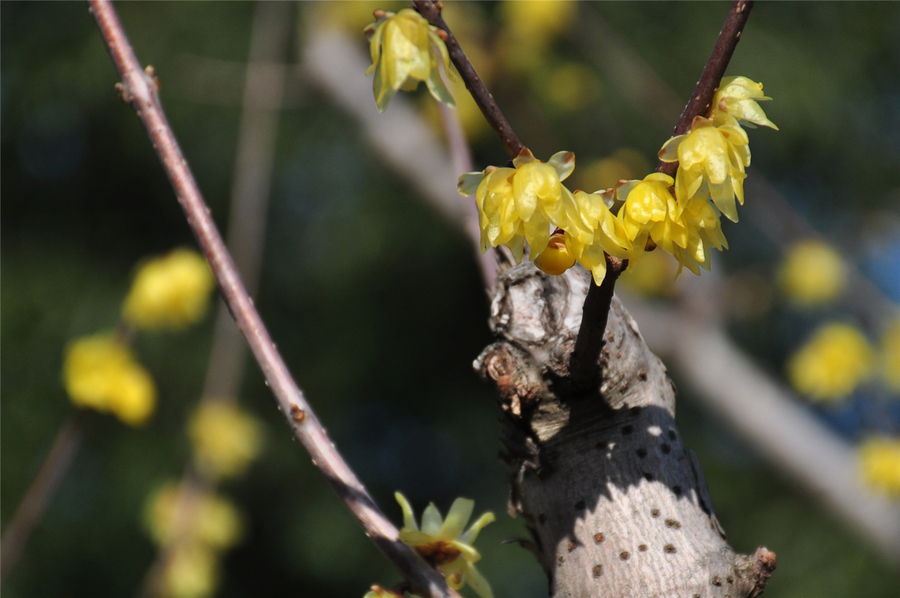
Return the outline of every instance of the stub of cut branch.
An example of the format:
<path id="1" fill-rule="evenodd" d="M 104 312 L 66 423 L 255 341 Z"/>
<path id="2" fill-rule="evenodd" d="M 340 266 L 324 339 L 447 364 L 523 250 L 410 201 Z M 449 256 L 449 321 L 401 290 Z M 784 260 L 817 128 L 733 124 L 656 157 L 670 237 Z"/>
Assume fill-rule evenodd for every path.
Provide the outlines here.
<path id="1" fill-rule="evenodd" d="M 694 453 L 684 445 L 674 418 L 675 390 L 661 361 L 647 348 L 635 322 L 616 298 L 612 297 L 600 361 L 600 378 L 590 390 L 574 389 L 568 378 L 568 363 L 581 320 L 580 313 L 590 283 L 588 274 L 576 266 L 560 276 L 548 276 L 527 262 L 500 274 L 491 308 L 491 327 L 498 339 L 476 360 L 476 369 L 497 384 L 502 400 L 501 440 L 510 472 L 511 514 L 521 513 L 535 537 L 535 552 L 550 581 L 551 597 L 577 596 L 742 598 L 758 596 L 775 566 L 775 554 L 761 547 L 752 555 L 737 555 L 727 544 L 725 534 L 716 517 L 702 471 Z"/>
<path id="2" fill-rule="evenodd" d="M 90 6 L 107 48 L 122 80 L 118 87 L 123 99 L 132 106 L 144 126 L 168 176 L 189 223 L 203 250 L 238 327 L 246 339 L 294 435 L 310 454 L 314 465 L 321 470 L 329 484 L 361 524 L 365 532 L 388 559 L 419 593 L 434 597 L 459 598 L 439 572 L 429 566 L 409 547 L 399 541 L 397 529 L 384 515 L 334 445 L 290 374 L 247 293 L 164 114 L 157 93 L 157 85 L 151 68 L 141 69 L 112 5 L 106 0 L 90 0 Z"/>

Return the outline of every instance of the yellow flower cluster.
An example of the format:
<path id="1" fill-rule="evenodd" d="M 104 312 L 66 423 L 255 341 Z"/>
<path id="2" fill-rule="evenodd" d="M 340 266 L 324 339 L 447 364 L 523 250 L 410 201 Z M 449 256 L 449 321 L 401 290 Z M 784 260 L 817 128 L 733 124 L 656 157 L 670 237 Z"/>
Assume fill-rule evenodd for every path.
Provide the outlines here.
<path id="1" fill-rule="evenodd" d="M 143 424 L 154 411 L 156 400 L 156 389 L 151 376 L 133 357 L 128 347 L 111 335 L 99 334 L 74 340 L 65 350 L 63 373 L 64 386 L 76 406 L 113 414 L 126 424 L 134 426 Z"/>
<path id="2" fill-rule="evenodd" d="M 203 400 L 189 421 L 189 434 L 193 448 L 194 458 L 199 469 L 209 476 L 217 479 L 235 477 L 244 472 L 251 461 L 257 457 L 262 447 L 262 429 L 258 421 L 250 414 L 242 410 L 234 403 L 221 400 Z"/>
<path id="3" fill-rule="evenodd" d="M 368 25 L 363 31 L 369 36 L 372 65 L 367 69 L 366 76 L 374 72 L 373 88 L 378 111 L 384 111 L 389 101 L 398 90 L 414 91 L 423 81 L 434 98 L 454 108 L 454 99 L 441 79 L 436 58 L 431 47 L 437 48 L 443 62 L 444 70 L 451 78 L 455 77 L 450 68 L 449 57 L 446 45 L 437 32 L 437 28 L 429 25 L 426 19 L 413 9 L 407 8 L 395 13 L 376 10 L 376 21 Z"/>
<path id="4" fill-rule="evenodd" d="M 437 508 L 431 503 L 423 512 L 421 530 L 417 524 L 414 513 L 407 499 L 398 492 L 394 494 L 403 511 L 404 523 L 399 535 L 400 541 L 414 548 L 423 558 L 441 571 L 452 588 L 459 589 L 467 582 L 481 598 L 493 598 L 490 586 L 473 564 L 482 558 L 478 552 L 472 545 L 483 527 L 495 520 L 493 513 L 484 513 L 467 531 L 463 531 L 472 514 L 474 504 L 472 500 L 460 498 L 456 499 L 447 514 L 446 520 L 442 518 Z"/>
<path id="5" fill-rule="evenodd" d="M 799 305 L 812 306 L 824 304 L 834 300 L 842 293 L 846 280 L 845 265 L 839 254 L 826 244 L 820 241 L 808 240 L 799 242 L 788 251 L 778 275 L 779 285 L 787 297 Z"/>
<path id="6" fill-rule="evenodd" d="M 526 148 L 513 161 L 513 168 L 489 167 L 483 171 L 461 175 L 458 186 L 461 195 L 475 195 L 479 211 L 482 252 L 489 247 L 508 246 L 520 261 L 527 241 L 536 266 L 551 274 L 559 274 L 578 262 L 591 271 L 599 286 L 606 274 L 606 255 L 628 260 L 633 265 L 646 251 L 658 247 L 675 256 L 680 265 L 699 275 L 701 267 L 709 270 L 711 248 L 727 248 L 718 213 L 737 221 L 736 200 L 743 204 L 744 168 L 751 163 L 747 136 L 739 122 L 773 126 L 756 102 L 767 98 L 762 95 L 762 86 L 742 77 L 725 78 L 714 98 L 709 118 L 696 118 L 690 133 L 669 139 L 660 152 L 661 161 L 680 161 L 676 179 L 661 173 L 650 174 L 642 180 L 622 181 L 613 189 L 595 193 L 569 192 L 562 183 L 574 169 L 574 155 L 570 152 L 558 152 L 546 164 L 536 159 Z M 611 212 L 618 205 L 618 214 Z"/>
<path id="7" fill-rule="evenodd" d="M 148 261 L 138 272 L 123 305 L 122 314 L 124 319 L 138 327 L 147 329 L 182 328 L 199 320 L 206 312 L 210 293 L 214 287 L 215 281 L 204 258 L 195 252 L 184 249 L 176 249 L 167 255 Z"/>
<path id="8" fill-rule="evenodd" d="M 790 382 L 797 391 L 816 400 L 837 400 L 848 396 L 858 385 L 871 377 L 875 372 L 875 353 L 863 334 L 853 326 L 841 323 L 831 323 L 820 328 L 809 342 L 790 358 L 787 364 L 787 372 Z"/>
<path id="9" fill-rule="evenodd" d="M 162 578 L 161 594 L 173 598 L 199 598 L 212 595 L 215 591 L 219 574 L 218 567 L 219 553 L 237 544 L 243 536 L 243 523 L 240 513 L 232 503 L 223 497 L 203 491 L 197 494 L 186 492 L 184 496 L 179 496 L 179 485 L 169 481 L 150 496 L 145 506 L 145 524 L 153 540 L 160 546 L 171 546 L 172 553 Z"/>
<path id="10" fill-rule="evenodd" d="M 878 438 L 871 438 L 864 442 L 859 451 L 859 458 L 864 479 L 869 485 L 895 497 L 900 497 L 900 439 Z"/>

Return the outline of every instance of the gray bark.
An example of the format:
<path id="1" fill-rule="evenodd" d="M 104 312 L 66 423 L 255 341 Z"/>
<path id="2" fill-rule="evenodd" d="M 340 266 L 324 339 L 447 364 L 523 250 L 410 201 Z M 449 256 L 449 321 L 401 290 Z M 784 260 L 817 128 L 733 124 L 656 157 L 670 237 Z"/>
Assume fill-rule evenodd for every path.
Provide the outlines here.
<path id="1" fill-rule="evenodd" d="M 647 348 L 635 322 L 615 297 L 612 301 L 601 358 L 599 387 L 588 392 L 575 390 L 567 378 L 569 357 L 581 323 L 581 311 L 590 281 L 578 266 L 559 276 L 547 276 L 525 262 L 501 274 L 492 301 L 490 325 L 498 339 L 477 358 L 475 368 L 498 385 L 503 413 L 501 437 L 511 475 L 510 515 L 522 514 L 533 534 L 534 544 L 528 543 L 548 576 L 551 596 L 560 598 L 609 597 L 736 598 L 758 596 L 775 565 L 775 554 L 760 547 L 753 556 L 737 555 L 728 545 L 709 498 L 706 482 L 694 453 L 684 446 L 674 419 L 675 390 L 661 361 Z"/>

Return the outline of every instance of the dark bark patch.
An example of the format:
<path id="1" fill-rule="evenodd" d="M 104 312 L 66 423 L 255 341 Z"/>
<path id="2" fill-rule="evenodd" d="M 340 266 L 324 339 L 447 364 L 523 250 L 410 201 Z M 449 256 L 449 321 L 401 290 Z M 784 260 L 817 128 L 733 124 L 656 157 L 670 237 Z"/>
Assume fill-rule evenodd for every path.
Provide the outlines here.
<path id="1" fill-rule="evenodd" d="M 665 553 L 670 554 L 672 554 L 676 553 L 676 549 L 674 545 L 672 544 L 666 544 L 663 549 Z"/>
<path id="2" fill-rule="evenodd" d="M 625 561 L 629 559 L 630 555 L 631 554 L 627 551 L 622 551 L 619 556 L 621 560 Z"/>
<path id="3" fill-rule="evenodd" d="M 599 578 L 602 574 L 602 565 L 598 564 L 593 567 L 592 572 L 594 578 Z"/>
<path id="4" fill-rule="evenodd" d="M 626 425 L 621 428 L 621 433 L 624 435 L 629 435 L 633 433 L 634 429 L 632 425 Z"/>
<path id="5" fill-rule="evenodd" d="M 674 485 L 672 489 L 674 494 L 677 496 L 681 496 L 683 492 L 683 489 L 678 485 Z"/>
<path id="6" fill-rule="evenodd" d="M 653 474 L 645 472 L 644 471 L 643 476 L 647 481 L 653 481 L 654 477 L 653 478 Z"/>
<path id="7" fill-rule="evenodd" d="M 575 505 L 575 509 L 579 511 L 584 510 L 586 506 L 586 502 L 583 500 L 579 500 Z"/>
<path id="8" fill-rule="evenodd" d="M 677 438 L 677 434 L 674 429 L 670 429 L 668 432 L 668 436 L 671 441 L 675 441 Z"/>
<path id="9" fill-rule="evenodd" d="M 538 521 L 541 525 L 542 524 L 546 523 L 547 519 L 546 515 L 542 513 L 538 515 Z"/>
<path id="10" fill-rule="evenodd" d="M 669 454 L 671 451 L 671 447 L 668 443 L 664 443 L 661 445 L 661 449 L 663 453 L 664 454 Z"/>
<path id="11" fill-rule="evenodd" d="M 641 552 L 645 552 L 648 548 L 646 544 L 640 544 L 638 548 L 639 551 Z"/>
<path id="12" fill-rule="evenodd" d="M 575 542 L 570 540 L 567 545 L 568 552 L 572 552 L 576 547 L 576 546 Z"/>
<path id="13" fill-rule="evenodd" d="M 712 585 L 717 586 L 721 586 L 722 582 L 721 578 L 718 576 L 714 576 L 712 580 Z"/>
<path id="14" fill-rule="evenodd" d="M 596 544 L 600 544 L 604 540 L 604 536 L 603 533 L 597 532 L 593 537 L 594 540 Z"/>
<path id="15" fill-rule="evenodd" d="M 643 448 L 638 448 L 636 451 L 637 456 L 642 459 L 648 455 L 646 454 L 648 454 L 646 449 L 642 447 Z"/>
<path id="16" fill-rule="evenodd" d="M 652 508 L 654 509 L 651 509 L 651 516 L 655 518 L 659 517 L 660 513 L 660 510 L 656 508 Z"/>
<path id="17" fill-rule="evenodd" d="M 728 575 L 726 578 L 727 583 L 732 584 L 734 583 L 734 579 L 732 575 Z"/>
<path id="18" fill-rule="evenodd" d="M 646 381 L 648 376 L 647 375 L 646 371 L 642 370 L 641 369 L 638 373 L 639 380 Z"/>
<path id="19" fill-rule="evenodd" d="M 641 408 L 642 407 L 636 406 L 629 408 L 629 416 L 634 417 L 640 416 Z"/>
<path id="20" fill-rule="evenodd" d="M 665 522 L 666 526 L 675 529 L 679 529 L 681 526 L 680 522 L 674 519 L 669 518 L 671 519 L 666 519 Z"/>

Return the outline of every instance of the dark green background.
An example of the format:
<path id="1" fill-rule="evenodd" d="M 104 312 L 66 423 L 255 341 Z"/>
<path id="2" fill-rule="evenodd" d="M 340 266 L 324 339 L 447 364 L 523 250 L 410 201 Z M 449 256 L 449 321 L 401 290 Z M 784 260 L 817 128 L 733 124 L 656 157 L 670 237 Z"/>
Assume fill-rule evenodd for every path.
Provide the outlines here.
<path id="1" fill-rule="evenodd" d="M 401 488 L 419 510 L 431 499 L 445 512 L 455 496 L 466 495 L 499 516 L 477 542 L 485 557 L 480 566 L 499 597 L 546 595 L 545 578 L 529 553 L 500 540 L 527 532 L 506 514 L 505 471 L 495 457 L 499 448 L 494 390 L 472 373 L 471 362 L 488 342 L 487 306 L 467 240 L 418 199 L 366 143 L 353 121 L 312 88 L 282 114 L 258 307 L 291 369 L 339 447 L 389 515 L 400 521 L 392 493 Z M 142 128 L 114 91 L 116 76 L 85 3 L 1 3 L 2 147 L 2 516 L 5 526 L 71 408 L 60 384 L 61 348 L 74 337 L 113 327 L 137 261 L 194 241 Z M 782 131 L 752 130 L 753 172 L 762 172 L 823 232 L 898 300 L 900 172 L 900 5 L 893 3 L 767 3 L 756 6 L 729 72 L 760 80 L 775 100 L 764 107 Z M 156 551 L 140 527 L 143 500 L 159 482 L 180 475 L 189 452 L 183 424 L 202 386 L 213 319 L 185 332 L 140 335 L 134 349 L 159 385 L 160 408 L 148 426 L 134 431 L 105 416 L 91 416 L 83 449 L 4 590 L 7 596 L 133 596 Z M 255 365 L 251 365 L 240 401 L 267 423 L 267 449 L 245 478 L 224 487 L 248 517 L 249 537 L 225 557 L 220 596 L 286 595 L 360 597 L 372 582 L 393 583 L 398 579 L 336 500 L 285 427 Z M 721 521 L 735 550 L 749 553 L 762 543 L 779 554 L 767 597 L 896 597 L 900 576 L 807 494 L 782 477 L 720 422 L 706 415 L 684 387 L 677 414 L 685 437 L 701 457 Z M 117 6 L 140 61 L 157 67 L 165 110 L 217 221 L 224 229 L 239 115 L 238 104 L 199 102 L 171 74 L 188 54 L 238 63 L 246 59 L 254 5 L 243 3 L 122 3 Z M 540 158 L 567 148 L 586 161 L 628 146 L 652 158 L 670 133 L 618 95 L 615 83 L 602 80 L 598 100 L 578 113 L 555 113 L 530 93 L 527 79 L 499 74 L 495 90 L 515 129 Z M 603 17 L 684 98 L 688 97 L 721 27 L 726 3 L 602 3 L 581 6 Z M 803 315 L 777 305 L 765 318 L 734 327 L 742 343 L 772 372 L 823 314 Z M 725 273 L 773 273 L 777 250 L 748 223 L 724 228 L 733 249 L 713 259 Z M 505 161 L 501 146 L 488 136 L 474 148 L 478 167 Z M 852 439 L 862 433 L 852 409 L 821 412 Z M 575 35 L 558 40 L 555 53 L 590 65 Z M 886 224 L 895 227 L 884 245 L 870 241 Z M 485 7 L 489 30 L 498 26 L 495 5 Z M 298 30 L 310 7 L 300 3 Z"/>

